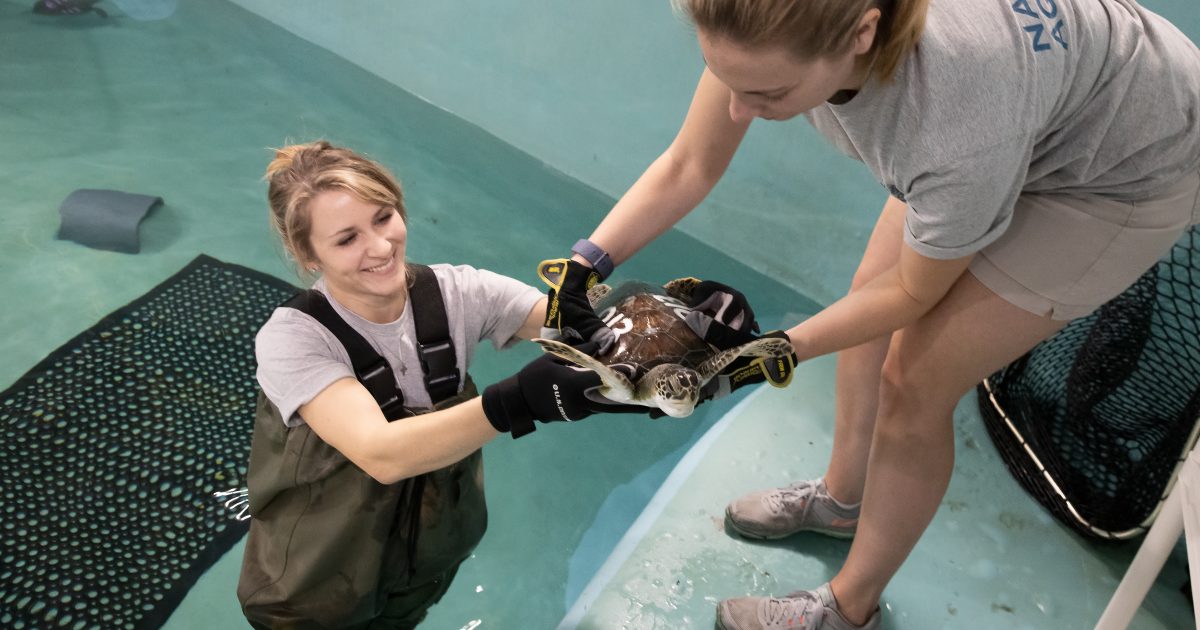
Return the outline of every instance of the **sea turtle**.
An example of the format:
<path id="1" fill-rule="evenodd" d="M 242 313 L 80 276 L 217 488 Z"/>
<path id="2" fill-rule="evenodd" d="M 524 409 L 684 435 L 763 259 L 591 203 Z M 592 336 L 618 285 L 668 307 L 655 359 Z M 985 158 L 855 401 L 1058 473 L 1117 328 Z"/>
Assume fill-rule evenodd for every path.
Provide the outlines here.
<path id="1" fill-rule="evenodd" d="M 685 321 L 690 310 L 686 301 L 699 281 L 692 277 L 672 281 L 661 287 L 635 281 L 625 282 L 615 289 L 599 283 L 588 290 L 588 299 L 598 315 L 616 334 L 616 341 L 603 354 L 593 357 L 559 341 L 541 338 L 533 340 L 546 352 L 598 373 L 603 383 L 598 392 L 615 402 L 656 407 L 672 417 L 684 417 L 691 414 L 705 384 L 736 359 L 743 356 L 774 358 L 785 357 L 793 351 L 789 342 L 775 337 L 761 338 L 731 349 L 719 351 L 700 338 Z"/>

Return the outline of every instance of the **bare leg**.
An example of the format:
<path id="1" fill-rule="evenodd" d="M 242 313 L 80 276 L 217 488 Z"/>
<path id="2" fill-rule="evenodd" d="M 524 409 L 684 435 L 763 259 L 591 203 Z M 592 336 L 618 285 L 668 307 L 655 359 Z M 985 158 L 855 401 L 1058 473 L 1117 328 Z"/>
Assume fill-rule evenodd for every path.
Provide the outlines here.
<path id="1" fill-rule="evenodd" d="M 952 413 L 959 399 L 975 384 L 1066 325 L 1021 310 L 998 297 L 968 273 L 961 278 L 941 303 L 917 323 L 893 335 L 882 373 L 878 411 L 867 469 L 863 506 L 857 532 L 845 565 L 830 583 L 844 615 L 851 621 L 861 623 L 874 611 L 883 590 L 932 520 L 948 484 L 954 461 Z"/>
<path id="2" fill-rule="evenodd" d="M 825 480 L 830 496 L 844 503 L 858 503 L 862 498 L 879 399 L 880 373 L 891 337 L 882 337 L 871 342 L 841 351 L 838 355 L 835 388 L 836 399 L 834 441 Z M 890 196 L 877 222 L 851 286 L 851 293 L 897 263 L 902 244 L 905 204 Z"/>

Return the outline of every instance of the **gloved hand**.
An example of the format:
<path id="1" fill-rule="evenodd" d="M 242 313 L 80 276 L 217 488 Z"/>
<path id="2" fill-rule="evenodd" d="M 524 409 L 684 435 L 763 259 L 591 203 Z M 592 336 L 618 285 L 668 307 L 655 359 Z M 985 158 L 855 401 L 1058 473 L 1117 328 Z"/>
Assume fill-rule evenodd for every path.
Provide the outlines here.
<path id="1" fill-rule="evenodd" d="M 701 393 L 701 400 L 709 400 L 723 397 L 744 386 L 768 382 L 773 386 L 782 388 L 790 383 L 797 360 L 795 352 L 788 356 L 777 358 L 755 357 L 740 357 L 719 373 L 707 383 Z M 776 330 L 765 333 L 762 337 L 777 337 L 787 340 L 788 336 L 782 331 Z M 750 341 L 757 337 L 750 336 Z"/>
<path id="2" fill-rule="evenodd" d="M 698 336 L 719 349 L 728 349 L 754 341 L 759 328 L 753 311 L 744 295 L 739 291 L 720 282 L 700 280 L 691 277 L 674 280 L 676 291 L 683 296 L 691 311 L 684 320 Z M 756 357 L 740 357 L 707 383 L 701 394 L 702 401 L 723 397 L 741 387 L 766 381 L 777 387 L 783 387 L 790 383 L 797 358 L 794 352 L 789 356 L 778 359 Z M 772 331 L 763 336 L 778 337 L 787 340 L 787 334 L 781 331 Z"/>
<path id="3" fill-rule="evenodd" d="M 754 313 L 744 295 L 736 289 L 715 281 L 701 281 L 695 278 L 685 278 L 674 281 L 685 285 L 684 293 L 689 293 L 686 302 L 692 310 L 686 319 L 689 326 L 704 340 L 722 350 L 745 344 L 754 339 L 759 329 Z"/>
<path id="4" fill-rule="evenodd" d="M 574 260 L 562 259 L 544 260 L 538 267 L 539 276 L 550 286 L 546 316 L 543 324 L 544 328 L 557 332 L 557 337 L 574 346 L 582 342 L 593 342 L 597 344 L 596 353 L 604 353 L 615 340 L 615 333 L 597 317 L 587 298 L 587 291 L 599 281 L 600 275 L 590 268 Z"/>
<path id="5" fill-rule="evenodd" d="M 487 387 L 482 394 L 482 404 L 488 420 L 500 432 L 511 432 L 515 439 L 535 430 L 534 422 L 573 421 L 584 419 L 596 413 L 647 413 L 655 411 L 648 407 L 615 403 L 600 396 L 596 391 L 601 384 L 600 377 L 594 372 L 568 363 L 552 355 L 545 354 L 531 362 L 514 375 Z M 576 346 L 582 352 L 593 355 L 598 351 L 593 341 Z"/>

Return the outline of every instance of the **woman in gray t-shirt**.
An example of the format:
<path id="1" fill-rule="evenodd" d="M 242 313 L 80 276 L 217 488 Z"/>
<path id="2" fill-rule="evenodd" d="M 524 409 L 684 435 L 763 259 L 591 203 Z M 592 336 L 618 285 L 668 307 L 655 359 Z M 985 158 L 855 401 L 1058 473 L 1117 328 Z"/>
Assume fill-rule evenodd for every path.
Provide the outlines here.
<path id="1" fill-rule="evenodd" d="M 784 598 L 737 598 L 719 604 L 718 625 L 728 630 L 762 629 L 767 619 L 789 628 L 879 627 L 879 597 L 935 514 L 953 470 L 953 408 L 977 382 L 1130 286 L 1200 215 L 1200 51 L 1172 25 L 1130 0 L 674 0 L 693 23 L 707 64 L 680 132 L 590 236 L 590 257 L 621 263 L 693 209 L 721 178 L 753 118 L 785 121 L 803 114 L 832 144 L 864 163 L 889 194 L 847 296 L 787 331 L 799 360 L 839 351 L 835 440 L 829 468 L 821 478 L 737 499 L 726 510 L 728 525 L 749 538 L 778 538 L 804 530 L 855 538 L 844 567 L 828 584 Z M 576 312 L 571 328 L 590 329 L 591 314 Z"/>

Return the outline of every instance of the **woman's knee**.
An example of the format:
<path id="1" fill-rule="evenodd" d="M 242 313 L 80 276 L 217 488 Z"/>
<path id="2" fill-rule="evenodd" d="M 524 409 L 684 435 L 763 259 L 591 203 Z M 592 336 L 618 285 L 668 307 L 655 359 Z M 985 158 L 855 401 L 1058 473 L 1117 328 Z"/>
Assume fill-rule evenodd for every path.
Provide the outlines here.
<path id="1" fill-rule="evenodd" d="M 929 369 L 904 360 L 897 352 L 894 344 L 884 361 L 880 376 L 880 399 L 877 423 L 896 424 L 895 428 L 902 431 L 908 428 L 916 429 L 932 424 L 943 424 L 946 417 L 951 416 L 961 394 L 952 380 L 934 370 Z"/>

